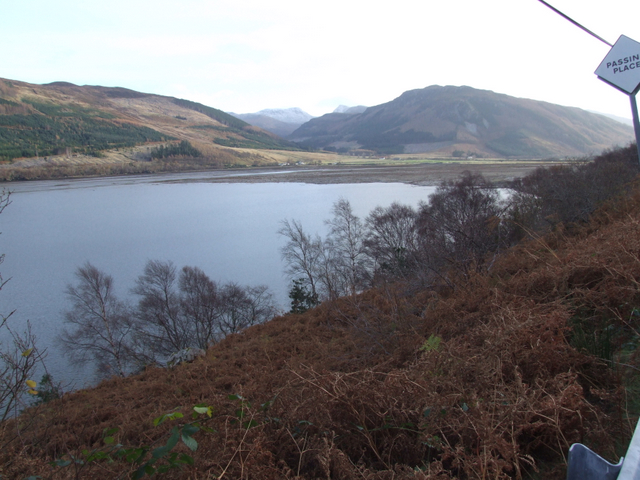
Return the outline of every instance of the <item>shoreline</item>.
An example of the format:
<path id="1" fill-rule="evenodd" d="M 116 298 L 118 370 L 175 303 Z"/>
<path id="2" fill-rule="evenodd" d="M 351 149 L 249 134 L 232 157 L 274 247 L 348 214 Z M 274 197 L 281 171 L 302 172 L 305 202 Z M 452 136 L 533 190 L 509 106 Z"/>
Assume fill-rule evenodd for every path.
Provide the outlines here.
<path id="1" fill-rule="evenodd" d="M 548 161 L 520 163 L 429 163 L 409 165 L 349 166 L 316 166 L 302 167 L 298 166 L 284 170 L 280 167 L 264 167 L 246 170 L 242 169 L 221 171 L 199 172 L 201 178 L 166 180 L 173 183 L 290 183 L 331 184 L 381 183 L 402 183 L 423 186 L 437 186 L 446 181 L 458 179 L 464 171 L 479 173 L 492 182 L 502 184 L 524 176 L 539 167 L 551 165 Z M 206 177 L 208 172 L 211 177 Z"/>
<path id="2" fill-rule="evenodd" d="M 18 190 L 31 190 L 28 185 L 38 189 L 43 186 L 47 188 L 66 188 L 74 186 L 78 188 L 117 183 L 294 183 L 320 184 L 400 183 L 419 186 L 438 186 L 447 181 L 456 180 L 465 171 L 482 174 L 486 179 L 499 186 L 526 175 L 538 167 L 556 165 L 558 162 L 524 162 L 500 162 L 486 163 L 478 162 L 405 164 L 399 165 L 322 165 L 238 168 L 131 174 L 85 176 L 45 179 L 21 180 L 0 182 L 0 190 L 10 190 L 19 186 Z"/>

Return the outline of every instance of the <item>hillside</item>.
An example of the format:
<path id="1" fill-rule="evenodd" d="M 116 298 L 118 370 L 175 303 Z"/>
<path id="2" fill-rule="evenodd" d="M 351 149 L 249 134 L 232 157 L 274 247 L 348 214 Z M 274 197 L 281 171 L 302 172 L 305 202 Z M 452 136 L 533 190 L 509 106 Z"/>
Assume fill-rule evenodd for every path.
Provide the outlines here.
<path id="1" fill-rule="evenodd" d="M 78 86 L 65 82 L 37 85 L 11 80 L 0 79 L 0 160 L 6 162 L 22 157 L 36 157 L 86 155 L 100 156 L 103 151 L 169 141 L 188 141 L 211 156 L 234 157 L 233 151 L 222 147 L 257 149 L 296 149 L 294 145 L 219 110 L 192 101 L 138 92 L 122 88 L 111 88 L 96 86 Z M 235 155 L 239 163 L 244 163 L 239 155 Z"/>
<path id="2" fill-rule="evenodd" d="M 333 113 L 313 119 L 291 134 L 289 138 L 302 146 L 343 151 L 373 150 L 382 154 L 432 152 L 465 157 L 469 155 L 490 157 L 559 158 L 590 155 L 615 146 L 624 146 L 633 140 L 633 130 L 627 126 L 606 117 L 575 108 L 565 107 L 544 102 L 512 97 L 469 87 L 431 86 L 426 88 L 408 91 L 390 102 L 369 108 L 357 115 Z"/>
<path id="3" fill-rule="evenodd" d="M 447 281 L 427 288 L 415 280 L 383 282 L 363 293 L 326 302 L 302 314 L 288 314 L 230 336 L 210 348 L 204 357 L 172 369 L 148 368 L 140 375 L 106 381 L 92 389 L 72 393 L 23 413 L 19 420 L 2 423 L 0 473 L 10 478 L 55 474 L 54 478 L 123 478 L 141 466 L 170 469 L 162 478 L 349 479 L 453 479 L 510 478 L 565 479 L 564 462 L 570 444 L 580 441 L 614 463 L 623 454 L 640 409 L 637 401 L 640 253 L 640 186 L 601 207 L 588 223 L 561 224 L 571 210 L 586 218 L 588 201 L 606 199 L 591 185 L 608 186 L 611 195 L 638 170 L 635 147 L 608 154 L 592 165 L 536 171 L 514 187 L 520 192 L 541 194 L 541 219 L 555 218 L 552 232 L 530 236 L 492 261 L 489 269 L 471 268 L 447 274 Z M 534 225 L 527 210 L 518 210 L 518 225 Z M 481 227 L 492 233 L 495 219 Z M 192 412 L 200 423 L 193 426 Z"/>

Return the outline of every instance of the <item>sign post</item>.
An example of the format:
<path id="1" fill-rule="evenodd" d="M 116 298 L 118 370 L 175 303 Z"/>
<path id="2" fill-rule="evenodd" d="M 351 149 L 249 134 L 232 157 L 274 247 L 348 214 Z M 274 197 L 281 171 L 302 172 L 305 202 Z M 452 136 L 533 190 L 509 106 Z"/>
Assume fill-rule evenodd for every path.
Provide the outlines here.
<path id="1" fill-rule="evenodd" d="M 640 121 L 636 99 L 636 95 L 640 89 L 640 43 L 622 35 L 610 50 L 595 72 L 599 79 L 628 95 L 630 99 L 637 147 L 639 160 L 640 162 Z"/>
<path id="2" fill-rule="evenodd" d="M 636 140 L 636 144 L 638 149 L 638 156 L 640 162 L 640 121 L 638 112 L 638 108 L 635 93 L 634 95 L 630 95 L 630 97 L 632 112 L 634 128 Z"/>

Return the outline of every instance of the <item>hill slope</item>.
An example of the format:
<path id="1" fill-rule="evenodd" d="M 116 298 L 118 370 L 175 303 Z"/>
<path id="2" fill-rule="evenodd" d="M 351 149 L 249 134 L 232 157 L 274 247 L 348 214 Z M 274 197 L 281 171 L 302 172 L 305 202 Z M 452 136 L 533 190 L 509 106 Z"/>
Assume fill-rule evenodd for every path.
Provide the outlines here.
<path id="1" fill-rule="evenodd" d="M 150 368 L 140 375 L 107 381 L 94 388 L 73 393 L 24 413 L 18 421 L 0 424 L 0 473 L 12 478 L 51 474 L 49 461 L 59 460 L 55 478 L 121 478 L 140 466 L 133 461 L 173 439 L 176 453 L 194 457 L 162 478 L 369 479 L 529 478 L 565 479 L 564 462 L 570 444 L 581 442 L 614 462 L 630 435 L 637 411 L 636 395 L 623 387 L 637 384 L 640 292 L 640 188 L 631 195 L 602 209 L 586 226 L 534 238 L 503 254 L 487 273 L 470 273 L 453 288 L 422 290 L 415 286 L 385 284 L 359 295 L 328 302 L 301 315 L 289 314 L 231 336 L 212 347 L 202 359 L 171 369 Z M 198 439 L 195 453 L 179 442 L 178 425 Z M 195 404 L 199 405 L 201 421 L 213 431 L 187 426 Z M 129 446 L 148 445 L 148 450 L 131 450 L 127 457 L 115 455 L 118 443 Z M 154 450 L 159 465 L 167 465 L 166 449 Z M 152 421 L 174 411 L 185 415 L 179 418 Z M 626 149 L 625 155 L 637 163 L 634 150 Z"/>
<path id="2" fill-rule="evenodd" d="M 171 97 L 141 93 L 122 88 L 111 88 L 96 86 L 78 86 L 63 82 L 56 82 L 46 85 L 34 85 L 17 81 L 0 79 L 0 160 L 11 160 L 15 158 L 45 156 L 67 153 L 94 153 L 107 149 L 124 147 L 166 140 L 183 140 L 208 145 L 265 149 L 295 149 L 294 145 L 219 110 L 198 103 Z"/>
<path id="3" fill-rule="evenodd" d="M 512 97 L 469 87 L 432 86 L 406 92 L 391 102 L 369 108 L 359 115 L 332 113 L 313 119 L 291 134 L 289 138 L 302 145 L 317 148 L 342 148 L 346 150 L 366 149 L 384 153 L 443 152 L 460 155 L 469 153 L 493 157 L 517 157 L 540 158 L 590 155 L 615 146 L 624 146 L 633 140 L 633 130 L 627 126 L 600 115 L 573 108 L 537 101 Z"/>

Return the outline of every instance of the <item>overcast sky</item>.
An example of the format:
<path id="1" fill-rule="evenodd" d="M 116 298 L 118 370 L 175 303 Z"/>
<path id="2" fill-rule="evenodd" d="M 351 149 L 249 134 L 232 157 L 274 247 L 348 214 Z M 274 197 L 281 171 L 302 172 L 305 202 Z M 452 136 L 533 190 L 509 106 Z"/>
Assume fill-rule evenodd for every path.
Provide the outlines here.
<path id="1" fill-rule="evenodd" d="M 268 108 L 299 107 L 313 115 L 322 115 L 342 104 L 374 106 L 392 100 L 408 90 L 435 85 L 462 85 L 631 118 L 629 97 L 596 78 L 594 72 L 610 48 L 565 20 L 537 0 L 398 0 L 383 2 L 343 0 L 308 2 L 297 0 L 55 0 L 0 0 L 0 77 L 40 84 L 63 80 L 80 85 L 120 86 L 139 91 L 188 99 L 230 112 L 249 113 Z M 613 44 L 622 33 L 640 42 L 640 0 L 548 0 L 554 6 Z"/>

